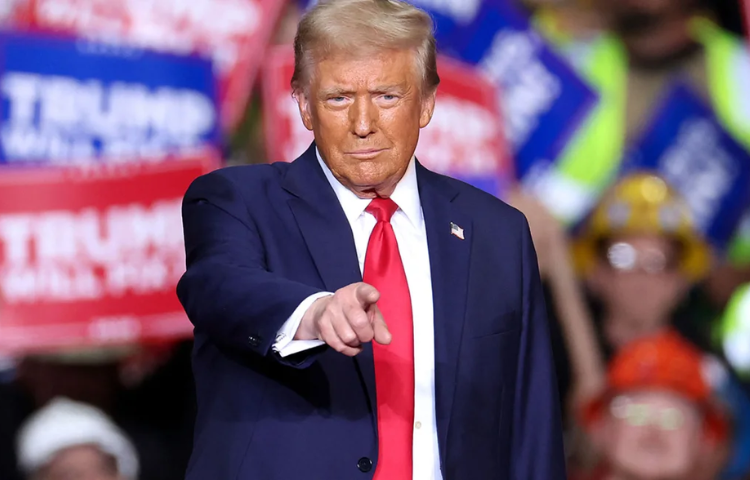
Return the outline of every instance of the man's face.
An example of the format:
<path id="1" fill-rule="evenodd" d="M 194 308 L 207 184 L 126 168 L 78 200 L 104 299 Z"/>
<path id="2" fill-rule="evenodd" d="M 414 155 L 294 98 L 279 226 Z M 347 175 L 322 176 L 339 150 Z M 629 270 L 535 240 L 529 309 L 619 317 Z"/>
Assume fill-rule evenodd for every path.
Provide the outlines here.
<path id="1" fill-rule="evenodd" d="M 689 7 L 693 0 L 619 0 L 614 2 L 607 0 L 599 0 L 599 4 L 610 20 L 615 31 L 624 35 L 641 33 L 658 27 L 670 19 L 690 11 Z"/>
<path id="2" fill-rule="evenodd" d="M 613 238 L 608 243 L 592 281 L 592 286 L 599 296 L 608 312 L 616 312 L 621 318 L 633 323 L 632 330 L 649 335 L 669 321 L 671 314 L 685 294 L 687 282 L 679 268 L 679 251 L 676 244 L 668 238 L 661 236 L 638 235 Z"/>
<path id="3" fill-rule="evenodd" d="M 699 410 L 695 405 L 680 397 L 668 392 L 660 391 L 646 391 L 642 392 L 632 392 L 614 399 L 610 405 L 610 411 L 603 438 L 603 448 L 609 462 L 617 471 L 627 474 L 628 478 L 649 479 L 676 479 L 691 478 L 690 473 L 696 466 L 701 451 L 702 425 L 702 417 Z"/>
<path id="4" fill-rule="evenodd" d="M 118 474 L 115 460 L 95 446 L 84 445 L 68 448 L 58 453 L 36 478 L 40 480 L 122 480 L 122 477 Z"/>
<path id="5" fill-rule="evenodd" d="M 314 132 L 316 144 L 324 160 L 334 175 L 341 183 L 361 197 L 389 196 L 404 173 L 416 149 L 420 128 L 427 126 L 431 118 L 435 102 L 434 93 L 423 94 L 422 83 L 415 62 L 415 53 L 408 50 L 395 50 L 367 56 L 354 57 L 346 54 L 331 55 L 316 64 L 311 77 L 311 83 L 305 91 L 297 94 L 301 115 L 305 126 Z"/>

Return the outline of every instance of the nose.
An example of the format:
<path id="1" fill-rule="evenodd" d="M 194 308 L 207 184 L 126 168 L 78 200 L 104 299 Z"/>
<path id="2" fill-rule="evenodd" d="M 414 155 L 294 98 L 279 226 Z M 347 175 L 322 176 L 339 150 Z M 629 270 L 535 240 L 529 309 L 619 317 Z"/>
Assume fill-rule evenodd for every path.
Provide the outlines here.
<path id="1" fill-rule="evenodd" d="M 378 111 L 371 98 L 367 97 L 358 96 L 352 105 L 349 112 L 350 116 L 351 127 L 352 133 L 361 138 L 365 138 L 376 131 L 378 118 Z"/>
<path id="2" fill-rule="evenodd" d="M 658 426 L 652 423 L 642 427 L 639 443 L 640 447 L 654 451 L 660 450 L 664 448 L 664 441 L 662 433 Z"/>

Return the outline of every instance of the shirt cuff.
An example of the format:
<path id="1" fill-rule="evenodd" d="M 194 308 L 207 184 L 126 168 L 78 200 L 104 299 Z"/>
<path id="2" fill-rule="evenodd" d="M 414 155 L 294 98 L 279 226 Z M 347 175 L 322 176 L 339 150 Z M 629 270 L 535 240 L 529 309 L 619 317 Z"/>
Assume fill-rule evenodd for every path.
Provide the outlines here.
<path id="1" fill-rule="evenodd" d="M 313 303 L 320 298 L 327 296 L 333 295 L 333 293 L 327 292 L 321 292 L 312 295 L 303 300 L 277 333 L 276 340 L 272 347 L 282 358 L 323 345 L 325 343 L 320 340 L 294 340 L 294 338 L 304 315 Z"/>

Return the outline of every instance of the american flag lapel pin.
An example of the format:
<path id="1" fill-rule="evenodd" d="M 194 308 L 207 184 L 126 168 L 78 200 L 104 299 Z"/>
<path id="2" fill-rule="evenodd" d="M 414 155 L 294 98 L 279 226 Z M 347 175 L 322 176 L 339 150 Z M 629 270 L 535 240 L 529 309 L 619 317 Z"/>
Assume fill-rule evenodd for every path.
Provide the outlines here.
<path id="1" fill-rule="evenodd" d="M 452 222 L 451 223 L 451 234 L 457 237 L 462 240 L 464 240 L 465 239 L 464 234 L 464 229 Z"/>

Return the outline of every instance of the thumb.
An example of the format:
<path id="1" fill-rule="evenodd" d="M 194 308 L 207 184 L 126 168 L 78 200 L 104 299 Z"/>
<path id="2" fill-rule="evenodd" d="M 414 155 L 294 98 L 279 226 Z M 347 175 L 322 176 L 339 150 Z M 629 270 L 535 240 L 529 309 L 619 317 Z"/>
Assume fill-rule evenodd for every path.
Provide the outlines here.
<path id="1" fill-rule="evenodd" d="M 386 324 L 382 314 L 375 304 L 372 306 L 373 312 L 367 311 L 372 314 L 372 324 L 374 337 L 374 341 L 382 345 L 386 345 L 390 344 L 392 340 L 392 336 Z"/>
<path id="2" fill-rule="evenodd" d="M 379 300 L 380 294 L 376 288 L 368 284 L 364 283 L 360 283 L 357 287 L 355 291 L 355 296 L 360 305 L 366 310 L 367 310 L 369 306 L 375 304 Z"/>

